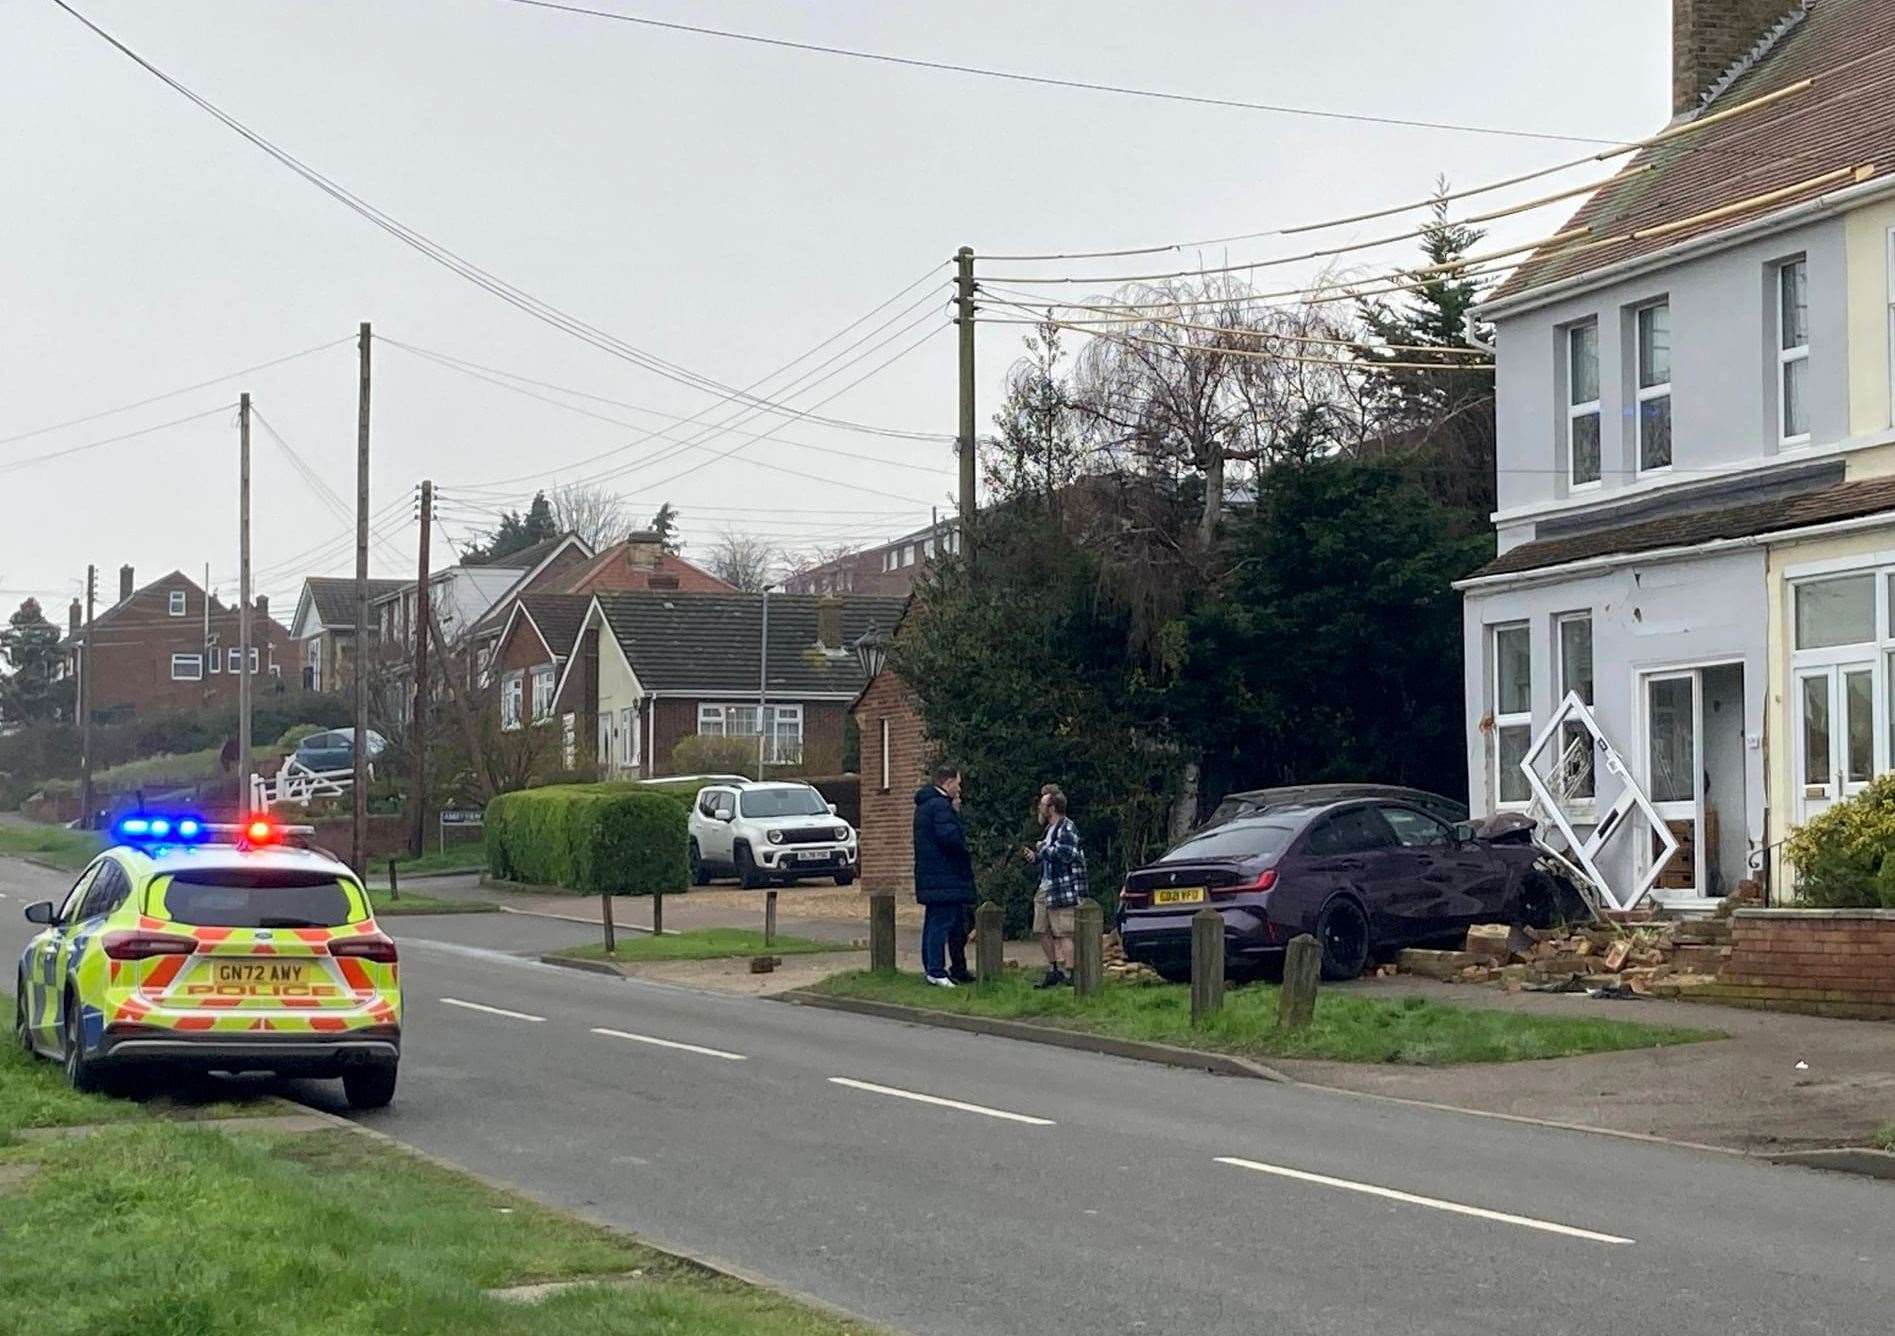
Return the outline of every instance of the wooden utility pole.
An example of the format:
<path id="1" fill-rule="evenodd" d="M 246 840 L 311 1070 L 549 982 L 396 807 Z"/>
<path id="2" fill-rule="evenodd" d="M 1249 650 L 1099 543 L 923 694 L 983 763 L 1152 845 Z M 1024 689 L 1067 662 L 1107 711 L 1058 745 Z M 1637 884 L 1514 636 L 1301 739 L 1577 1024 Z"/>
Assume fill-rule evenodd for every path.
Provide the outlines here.
<path id="1" fill-rule="evenodd" d="M 88 564 L 86 579 L 85 621 L 79 657 L 79 713 L 82 727 L 81 750 L 81 818 L 85 829 L 92 829 L 95 798 L 92 779 L 92 751 L 93 723 L 91 706 L 93 667 L 91 660 L 94 647 L 92 638 L 96 591 L 96 565 Z"/>
<path id="2" fill-rule="evenodd" d="M 412 713 L 409 726 L 413 759 L 410 801 L 412 821 L 409 844 L 411 854 L 418 857 L 424 853 L 428 814 L 427 765 L 427 716 L 429 699 L 429 627 L 432 620 L 430 592 L 430 540 L 432 524 L 433 484 L 425 479 L 420 485 L 418 567 L 413 653 L 414 661 L 414 689 Z M 451 671 L 444 661 L 442 671 Z"/>
<path id="3" fill-rule="evenodd" d="M 962 246 L 957 253 L 957 323 L 959 327 L 959 433 L 958 438 L 960 543 L 964 561 L 971 567 L 974 557 L 974 527 L 976 512 L 976 450 L 974 253 L 970 247 Z"/>
<path id="4" fill-rule="evenodd" d="M 354 725 L 352 745 L 353 781 L 351 786 L 353 805 L 351 864 L 358 876 L 365 877 L 367 864 L 368 703 L 368 590 L 370 410 L 371 394 L 371 326 L 363 321 L 359 330 L 359 369 L 355 610 L 353 635 Z"/>
<path id="5" fill-rule="evenodd" d="M 240 460 L 239 604 L 238 629 L 239 636 L 237 806 L 239 812 L 248 812 L 250 800 L 249 768 L 252 748 L 252 700 L 251 643 L 252 633 L 251 610 L 251 402 L 249 393 L 240 394 L 239 409 Z"/>

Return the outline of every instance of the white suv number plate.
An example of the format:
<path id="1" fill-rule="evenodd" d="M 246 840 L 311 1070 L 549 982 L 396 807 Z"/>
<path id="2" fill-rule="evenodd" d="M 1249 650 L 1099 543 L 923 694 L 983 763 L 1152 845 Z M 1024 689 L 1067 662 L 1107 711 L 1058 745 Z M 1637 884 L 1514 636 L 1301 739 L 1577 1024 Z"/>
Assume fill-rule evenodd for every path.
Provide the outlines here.
<path id="1" fill-rule="evenodd" d="M 801 861 L 827 861 L 831 855 L 826 851 L 815 850 L 817 851 L 799 851 L 796 856 Z"/>

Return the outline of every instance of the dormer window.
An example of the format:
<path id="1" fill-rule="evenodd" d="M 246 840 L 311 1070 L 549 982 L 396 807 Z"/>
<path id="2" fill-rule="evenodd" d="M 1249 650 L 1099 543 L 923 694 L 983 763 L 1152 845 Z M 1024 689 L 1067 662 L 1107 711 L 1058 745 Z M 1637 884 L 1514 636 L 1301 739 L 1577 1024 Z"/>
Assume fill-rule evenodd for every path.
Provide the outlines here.
<path id="1" fill-rule="evenodd" d="M 1596 485 L 1601 481 L 1601 409 L 1598 354 L 1598 326 L 1595 320 L 1567 329 L 1568 384 L 1567 441 L 1570 486 L 1575 490 Z"/>
<path id="2" fill-rule="evenodd" d="M 1807 267 L 1803 258 L 1781 264 L 1777 270 L 1779 326 L 1778 333 L 1780 443 L 1786 445 L 1802 444 L 1810 439 L 1807 379 L 1809 363 L 1809 337 Z"/>
<path id="3" fill-rule="evenodd" d="M 1673 454 L 1672 439 L 1670 340 L 1671 336 L 1668 301 L 1639 308 L 1635 316 L 1637 356 L 1636 425 L 1639 473 L 1671 468 Z"/>

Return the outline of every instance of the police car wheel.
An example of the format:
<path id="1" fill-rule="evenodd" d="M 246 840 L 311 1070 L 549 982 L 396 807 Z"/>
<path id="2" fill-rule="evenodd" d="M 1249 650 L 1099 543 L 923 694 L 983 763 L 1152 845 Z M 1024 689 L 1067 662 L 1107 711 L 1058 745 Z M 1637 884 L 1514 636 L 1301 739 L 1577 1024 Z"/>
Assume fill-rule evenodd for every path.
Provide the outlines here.
<path id="1" fill-rule="evenodd" d="M 76 997 L 68 992 L 66 999 L 64 1022 L 64 1069 L 68 1084 L 73 1090 L 84 1093 L 97 1091 L 100 1087 L 96 1066 L 84 1056 L 79 1010 Z"/>
<path id="2" fill-rule="evenodd" d="M 35 1054 L 27 1011 L 24 979 L 20 979 L 16 993 L 15 1040 L 21 1051 L 30 1057 Z"/>
<path id="3" fill-rule="evenodd" d="M 369 1109 L 385 1107 L 392 1101 L 396 1089 L 398 1068 L 393 1065 L 354 1068 L 345 1072 L 342 1076 L 345 1098 L 352 1109 Z"/>

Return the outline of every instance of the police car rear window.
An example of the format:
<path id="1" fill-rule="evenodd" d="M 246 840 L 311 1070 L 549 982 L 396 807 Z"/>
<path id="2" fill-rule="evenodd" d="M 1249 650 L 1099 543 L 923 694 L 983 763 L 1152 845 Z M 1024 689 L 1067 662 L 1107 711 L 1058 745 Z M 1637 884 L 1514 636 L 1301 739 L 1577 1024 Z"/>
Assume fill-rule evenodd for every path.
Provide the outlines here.
<path id="1" fill-rule="evenodd" d="M 336 927 L 352 921 L 351 897 L 338 879 L 320 873 L 256 869 L 202 869 L 174 875 L 163 897 L 165 915 L 172 921 L 184 925 L 250 928 Z"/>

